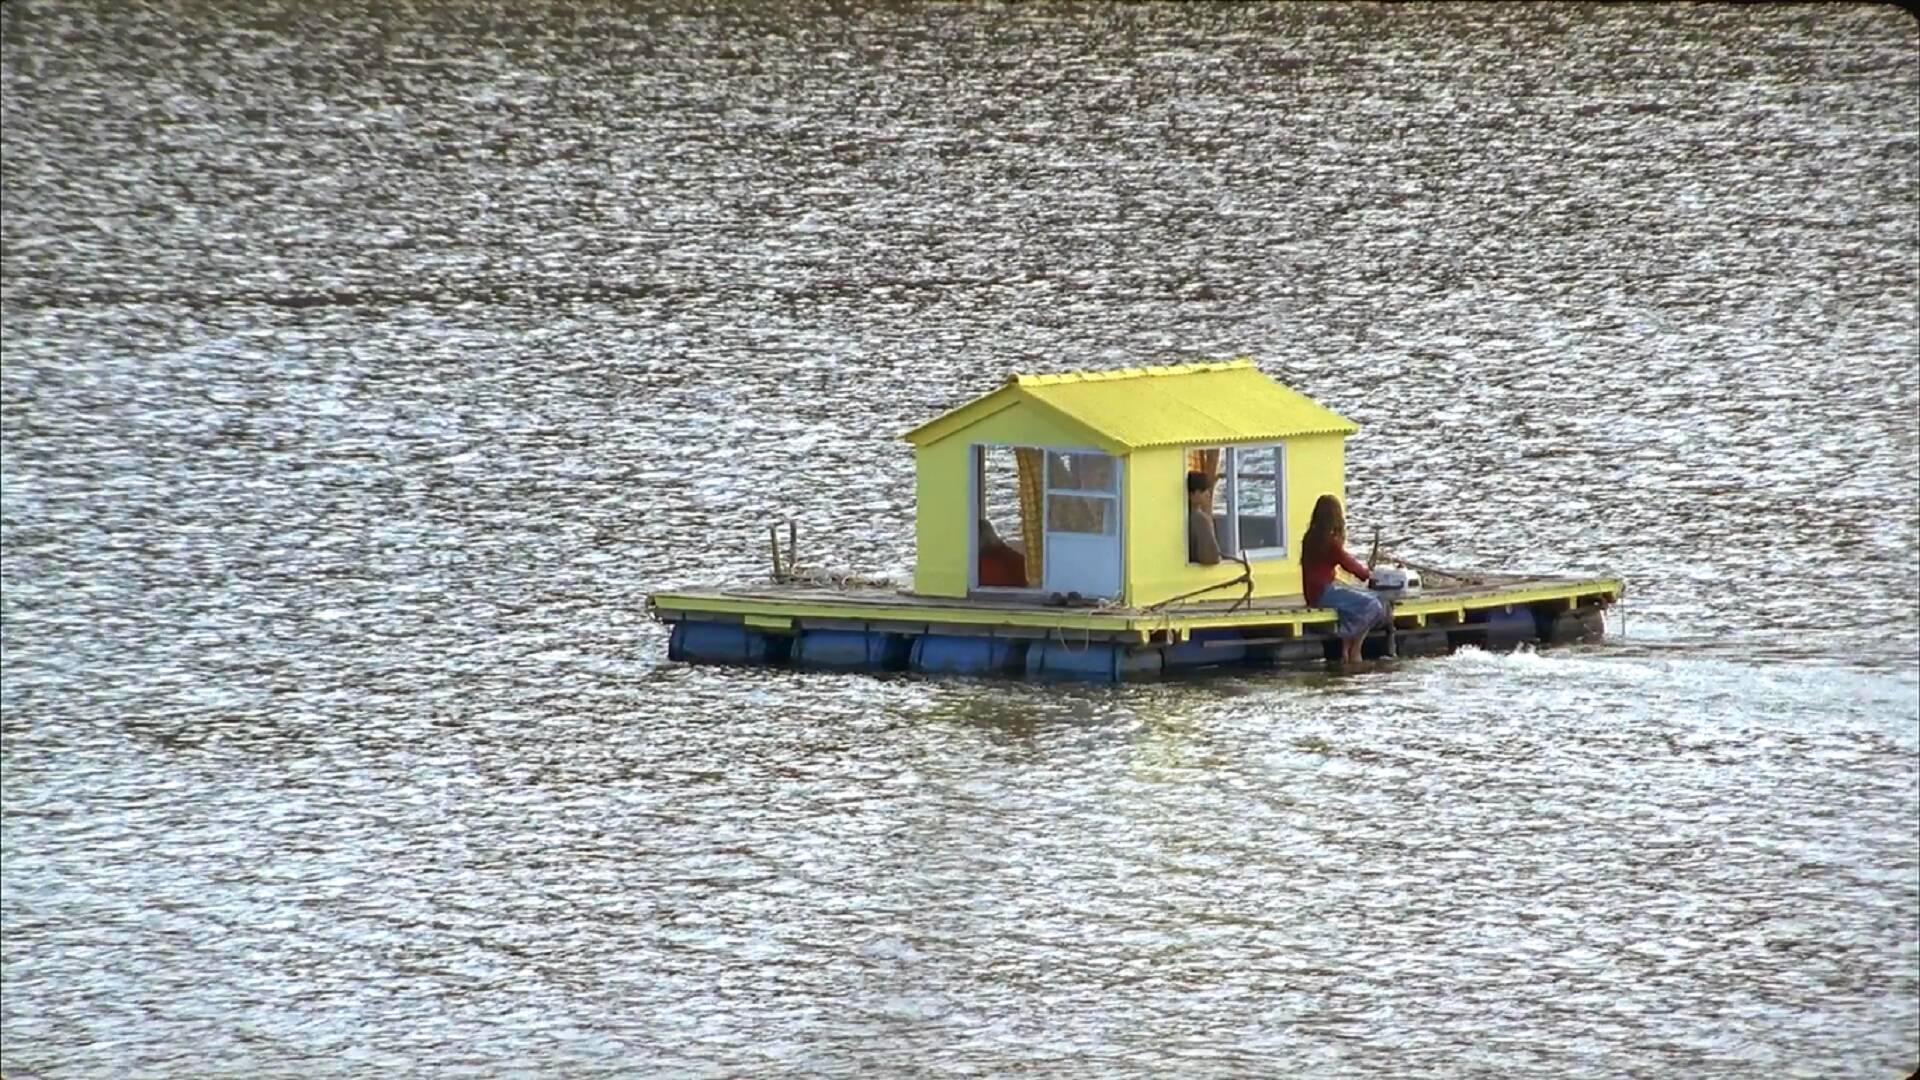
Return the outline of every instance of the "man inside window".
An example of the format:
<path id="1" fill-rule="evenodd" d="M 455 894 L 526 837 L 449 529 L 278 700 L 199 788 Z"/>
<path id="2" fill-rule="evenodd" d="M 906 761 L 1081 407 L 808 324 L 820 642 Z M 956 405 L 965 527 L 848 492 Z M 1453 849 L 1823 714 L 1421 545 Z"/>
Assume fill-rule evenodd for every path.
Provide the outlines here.
<path id="1" fill-rule="evenodd" d="M 1211 484 L 1205 473 L 1198 471 L 1188 471 L 1186 482 L 1189 506 L 1188 523 L 1188 544 L 1189 562 L 1209 566 L 1218 564 L 1222 557 L 1213 521 Z"/>

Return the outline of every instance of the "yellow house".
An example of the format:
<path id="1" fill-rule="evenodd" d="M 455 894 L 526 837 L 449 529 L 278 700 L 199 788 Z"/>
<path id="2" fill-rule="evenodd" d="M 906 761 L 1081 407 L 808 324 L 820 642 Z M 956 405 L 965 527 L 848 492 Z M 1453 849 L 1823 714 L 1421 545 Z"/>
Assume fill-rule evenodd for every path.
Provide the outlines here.
<path id="1" fill-rule="evenodd" d="M 1344 497 L 1344 440 L 1359 430 L 1351 421 L 1262 374 L 1251 360 L 1050 375 L 1014 375 L 997 389 L 904 434 L 916 453 L 916 563 L 912 590 L 923 597 L 1041 599 L 1058 592 L 1142 607 L 1219 585 L 1222 596 L 1241 594 L 1239 554 L 1247 558 L 1256 598 L 1300 592 L 1299 544 L 1315 501 L 1324 493 Z M 1227 561 L 1209 566 L 1189 561 L 1188 472 L 1205 474 L 1216 539 Z M 983 545 L 1003 557 L 998 571 L 983 563 Z"/>

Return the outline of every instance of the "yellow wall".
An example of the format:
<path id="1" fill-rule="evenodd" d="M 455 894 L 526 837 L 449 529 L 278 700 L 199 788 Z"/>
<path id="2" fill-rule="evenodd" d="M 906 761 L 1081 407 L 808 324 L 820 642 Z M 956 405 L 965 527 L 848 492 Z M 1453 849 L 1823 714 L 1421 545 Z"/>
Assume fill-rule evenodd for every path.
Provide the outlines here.
<path id="1" fill-rule="evenodd" d="M 1103 449 L 1100 437 L 1053 411 L 1021 401 L 916 450 L 916 560 L 913 590 L 923 596 L 965 597 L 971 577 L 970 550 L 975 519 L 970 490 L 974 444 Z M 1234 561 L 1206 568 L 1186 564 L 1185 446 L 1140 450 L 1128 455 L 1123 470 L 1123 602 L 1139 607 L 1234 578 L 1240 569 Z M 1285 441 L 1286 556 L 1253 562 L 1256 596 L 1296 594 L 1302 588 L 1297 549 L 1317 497 L 1328 492 L 1344 498 L 1344 435 L 1305 436 Z M 1238 588 L 1205 594 L 1200 599 L 1231 598 L 1240 594 Z"/>
<path id="2" fill-rule="evenodd" d="M 1155 603 L 1205 586 L 1232 580 L 1241 572 L 1237 562 L 1225 562 L 1209 568 L 1187 564 L 1187 524 L 1185 494 L 1186 447 L 1140 450 L 1131 455 L 1126 473 L 1125 603 L 1137 606 Z M 1252 562 L 1256 597 L 1297 593 L 1302 588 L 1297 549 L 1315 502 L 1321 494 L 1332 493 L 1344 499 L 1344 436 L 1323 434 L 1285 441 L 1286 556 Z M 1237 585 L 1196 599 L 1233 598 L 1241 593 Z"/>
<path id="3" fill-rule="evenodd" d="M 916 448 L 916 556 L 913 591 L 921 596 L 966 597 L 971 576 L 970 549 L 975 520 L 969 486 L 974 444 L 1100 449 L 1102 439 L 1055 412 L 1021 401 L 954 432 L 935 443 Z"/>

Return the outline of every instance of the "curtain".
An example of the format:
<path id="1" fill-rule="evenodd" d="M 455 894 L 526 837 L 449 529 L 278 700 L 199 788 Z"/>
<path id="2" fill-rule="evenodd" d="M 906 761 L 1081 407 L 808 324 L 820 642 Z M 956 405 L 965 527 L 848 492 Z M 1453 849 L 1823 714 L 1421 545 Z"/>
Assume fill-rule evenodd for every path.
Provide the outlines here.
<path id="1" fill-rule="evenodd" d="M 1208 505 L 1210 511 L 1213 507 L 1215 494 L 1218 488 L 1219 470 L 1222 453 L 1219 448 L 1189 450 L 1188 461 L 1188 470 L 1202 472 L 1208 478 Z"/>
<path id="2" fill-rule="evenodd" d="M 1045 452 L 1036 448 L 1021 447 L 1015 449 L 1018 477 L 1021 535 L 1024 551 L 1026 576 L 1029 587 L 1039 587 L 1042 573 L 1042 548 L 1044 528 L 1043 504 Z"/>

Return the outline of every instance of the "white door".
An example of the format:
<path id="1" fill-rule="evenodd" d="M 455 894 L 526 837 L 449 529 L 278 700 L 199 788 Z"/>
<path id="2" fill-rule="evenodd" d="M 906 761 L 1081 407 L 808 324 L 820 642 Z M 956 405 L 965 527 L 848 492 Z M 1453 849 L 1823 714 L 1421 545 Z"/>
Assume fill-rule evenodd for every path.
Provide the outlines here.
<path id="1" fill-rule="evenodd" d="M 1064 594 L 1075 591 L 1088 598 L 1112 598 L 1120 595 L 1122 583 L 1120 492 L 1120 460 L 1101 453 L 1047 453 L 1045 527 L 1042 554 L 1042 590 Z"/>

